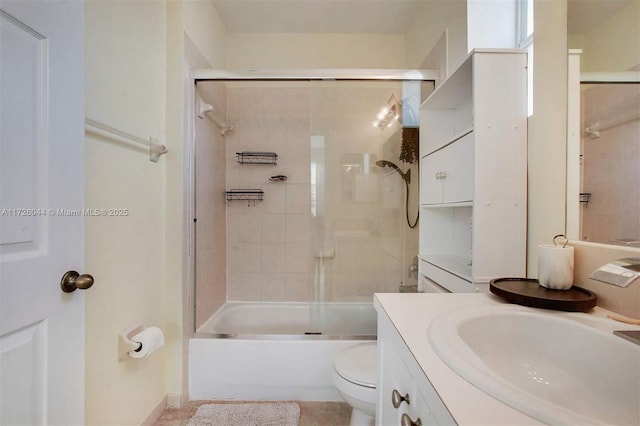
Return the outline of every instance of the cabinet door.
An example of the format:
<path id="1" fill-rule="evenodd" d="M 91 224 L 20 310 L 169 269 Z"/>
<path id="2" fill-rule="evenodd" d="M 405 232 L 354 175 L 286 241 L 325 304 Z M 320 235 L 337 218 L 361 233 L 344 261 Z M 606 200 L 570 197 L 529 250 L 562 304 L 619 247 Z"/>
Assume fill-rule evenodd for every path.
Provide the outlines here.
<path id="1" fill-rule="evenodd" d="M 412 377 L 400 356 L 392 345 L 388 340 L 379 340 L 379 345 L 382 344 L 382 361 L 381 365 L 382 369 L 382 379 L 380 389 L 379 401 L 380 405 L 377 410 L 376 425 L 381 426 L 393 426 L 401 424 L 401 418 L 404 413 L 408 413 L 416 396 L 416 388 L 415 383 Z M 409 403 L 402 401 L 398 407 L 394 407 L 392 401 L 394 390 L 401 396 L 409 398 Z"/>
<path id="2" fill-rule="evenodd" d="M 421 205 L 465 202 L 473 201 L 474 155 L 474 138 L 472 132 L 462 138 L 433 153 L 422 158 L 421 163 Z"/>
<path id="3" fill-rule="evenodd" d="M 440 165 L 441 164 L 440 157 L 441 150 L 422 158 L 420 166 L 420 189 L 421 193 L 420 202 L 422 204 L 438 204 L 442 203 L 443 197 L 443 180 L 439 178 L 441 172 Z"/>
<path id="4" fill-rule="evenodd" d="M 474 188 L 473 184 L 474 172 L 474 137 L 472 132 L 436 153 L 440 153 L 440 168 L 444 174 L 440 176 L 444 186 L 443 197 L 443 202 L 447 203 L 468 202 L 473 200 L 473 196 Z"/>

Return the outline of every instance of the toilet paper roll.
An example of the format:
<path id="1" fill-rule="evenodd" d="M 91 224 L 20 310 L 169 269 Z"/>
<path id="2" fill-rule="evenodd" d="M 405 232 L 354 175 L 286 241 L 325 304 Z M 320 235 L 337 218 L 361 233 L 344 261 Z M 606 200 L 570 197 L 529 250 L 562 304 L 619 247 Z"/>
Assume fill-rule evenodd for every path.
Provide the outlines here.
<path id="1" fill-rule="evenodd" d="M 573 283 L 574 257 L 574 247 L 567 247 L 551 245 L 539 245 L 538 268 L 538 279 L 541 286 L 551 289 L 562 290 L 566 290 L 570 289 Z"/>
<path id="2" fill-rule="evenodd" d="M 129 338 L 131 341 L 140 343 L 143 346 L 137 351 L 130 351 L 129 354 L 132 358 L 145 358 L 164 345 L 164 336 L 162 330 L 157 327 L 149 327 Z"/>

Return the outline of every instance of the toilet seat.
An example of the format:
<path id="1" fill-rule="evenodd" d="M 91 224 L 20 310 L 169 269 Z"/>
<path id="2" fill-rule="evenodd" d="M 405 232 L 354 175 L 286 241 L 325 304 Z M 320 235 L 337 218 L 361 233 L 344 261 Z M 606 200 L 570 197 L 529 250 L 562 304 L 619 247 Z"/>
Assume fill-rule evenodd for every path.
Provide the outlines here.
<path id="1" fill-rule="evenodd" d="M 336 357 L 334 361 L 334 366 L 336 373 L 344 379 L 354 384 L 365 387 L 375 389 L 377 382 L 377 342 L 371 343 L 359 344 L 341 351 Z"/>

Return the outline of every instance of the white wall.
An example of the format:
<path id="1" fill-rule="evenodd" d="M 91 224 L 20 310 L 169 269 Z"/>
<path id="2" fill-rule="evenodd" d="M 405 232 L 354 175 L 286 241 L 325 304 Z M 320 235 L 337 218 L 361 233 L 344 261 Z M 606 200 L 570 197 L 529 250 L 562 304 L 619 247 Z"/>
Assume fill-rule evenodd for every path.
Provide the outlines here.
<path id="1" fill-rule="evenodd" d="M 517 2 L 514 0 L 467 0 L 467 45 L 469 51 L 478 48 L 513 48 L 517 46 L 516 36 L 517 8 Z"/>
<path id="2" fill-rule="evenodd" d="M 165 397 L 164 366 L 165 351 L 161 350 L 146 359 L 119 362 L 117 351 L 118 334 L 130 327 L 139 325 L 164 327 L 165 194 L 165 158 L 151 164 L 145 151 L 88 134 L 86 150 L 86 207 L 91 208 L 125 208 L 130 211 L 127 217 L 86 217 L 86 269 L 94 275 L 96 283 L 86 298 L 86 424 L 141 424 Z M 89 117 L 142 137 L 154 136 L 165 143 L 165 84 L 166 76 L 165 31 L 166 7 L 160 2 L 87 2 L 85 15 L 86 113 Z"/>

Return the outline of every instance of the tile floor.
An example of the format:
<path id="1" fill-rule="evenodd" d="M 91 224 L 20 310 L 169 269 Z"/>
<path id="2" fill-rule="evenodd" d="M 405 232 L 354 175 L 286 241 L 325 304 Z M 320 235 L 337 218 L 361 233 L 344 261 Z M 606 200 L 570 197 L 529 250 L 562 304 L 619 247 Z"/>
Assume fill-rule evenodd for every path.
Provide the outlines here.
<path id="1" fill-rule="evenodd" d="M 315 402 L 297 401 L 300 407 L 301 412 L 299 426 L 348 426 L 350 421 L 351 409 L 347 403 L 341 402 Z M 179 409 L 165 409 L 161 416 L 154 426 L 185 426 L 196 411 L 199 406 L 206 403 L 217 402 L 240 402 L 238 401 L 189 401 Z"/>

